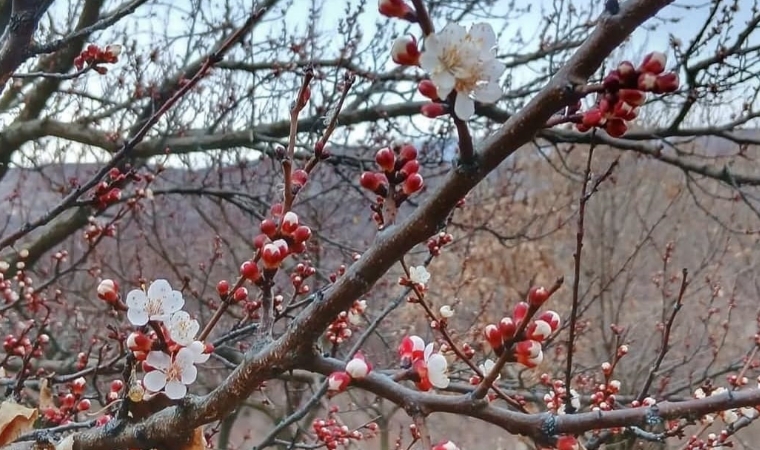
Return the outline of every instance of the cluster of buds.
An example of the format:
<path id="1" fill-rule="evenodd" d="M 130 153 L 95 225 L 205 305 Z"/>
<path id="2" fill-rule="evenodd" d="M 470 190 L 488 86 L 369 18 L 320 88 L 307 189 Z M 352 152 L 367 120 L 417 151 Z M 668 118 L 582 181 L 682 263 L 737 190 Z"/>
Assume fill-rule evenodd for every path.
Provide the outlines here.
<path id="1" fill-rule="evenodd" d="M 328 391 L 333 394 L 345 391 L 352 380 L 360 380 L 366 378 L 372 369 L 372 366 L 361 352 L 357 352 L 353 358 L 347 363 L 344 370 L 331 373 L 328 378 Z"/>
<path id="2" fill-rule="evenodd" d="M 546 385 L 550 388 L 550 392 L 546 393 L 543 399 L 547 409 L 557 414 L 564 414 L 568 412 L 578 412 L 581 407 L 580 395 L 575 389 L 567 389 L 564 381 L 557 379 L 551 380 L 548 374 L 544 373 L 540 378 L 542 384 Z M 566 407 L 569 402 L 570 408 Z"/>
<path id="3" fill-rule="evenodd" d="M 431 256 L 439 256 L 442 247 L 449 244 L 453 241 L 453 236 L 449 233 L 441 232 L 431 238 L 425 243 Z"/>
<path id="4" fill-rule="evenodd" d="M 89 222 L 85 229 L 83 236 L 86 241 L 91 244 L 95 244 L 96 241 L 102 237 L 116 237 L 116 225 L 112 223 L 101 224 L 94 216 L 89 218 Z"/>
<path id="5" fill-rule="evenodd" d="M 53 425 L 66 425 L 72 423 L 72 418 L 79 412 L 84 412 L 90 410 L 91 406 L 91 401 L 83 396 L 86 385 L 86 381 L 82 376 L 75 379 L 67 384 L 68 392 L 61 392 L 58 396 L 57 406 L 52 404 L 41 409 L 42 417 L 49 423 Z"/>
<path id="6" fill-rule="evenodd" d="M 31 354 L 31 357 L 38 358 L 42 356 L 43 346 L 48 343 L 50 339 L 47 334 L 40 334 L 34 343 L 27 335 L 28 329 L 19 336 L 11 334 L 6 335 L 3 342 L 3 348 L 7 355 L 14 355 L 23 358 Z"/>
<path id="7" fill-rule="evenodd" d="M 601 383 L 595 386 L 594 392 L 590 395 L 591 411 L 609 411 L 615 408 L 617 400 L 616 396 L 619 394 L 621 387 L 621 382 L 615 378 L 605 383 Z M 645 399 L 647 403 L 654 401 Z"/>
<path id="8" fill-rule="evenodd" d="M 366 309 L 366 300 L 355 300 L 351 308 L 347 311 L 341 312 L 338 316 L 328 327 L 326 331 L 326 338 L 334 345 L 338 345 L 346 341 L 351 337 L 353 332 L 350 326 L 356 326 L 360 324 L 362 315 Z"/>
<path id="9" fill-rule="evenodd" d="M 107 45 L 104 49 L 94 44 L 89 44 L 74 60 L 74 65 L 78 71 L 82 71 L 86 65 L 102 75 L 107 73 L 107 68 L 99 64 L 111 64 L 117 62 L 122 49 L 121 45 Z"/>
<path id="10" fill-rule="evenodd" d="M 553 311 L 546 311 L 533 320 L 532 316 L 550 296 L 552 292 L 543 287 L 534 287 L 529 290 L 527 302 L 519 302 L 514 308 L 512 317 L 503 317 L 498 324 L 490 324 L 485 327 L 483 332 L 486 340 L 498 356 L 506 351 L 511 352 L 511 359 L 529 368 L 537 367 L 543 360 L 542 342 L 558 330 L 560 325 L 560 315 Z"/>
<path id="11" fill-rule="evenodd" d="M 414 9 L 403 0 L 378 0 L 378 10 L 380 14 L 390 18 L 399 18 L 413 23 L 417 21 L 417 17 Z"/>
<path id="12" fill-rule="evenodd" d="M 394 202 L 393 206 L 397 207 L 413 194 L 421 190 L 424 184 L 423 176 L 419 173 L 420 164 L 417 158 L 418 154 L 417 148 L 410 144 L 403 144 L 379 149 L 375 156 L 375 161 L 380 170 L 376 172 L 365 172 L 361 174 L 360 181 L 361 186 L 377 195 L 378 204 L 373 207 L 376 223 L 383 225 L 382 210 L 382 203 L 387 202 Z"/>
<path id="13" fill-rule="evenodd" d="M 338 411 L 337 407 L 331 407 L 328 419 L 318 419 L 313 422 L 312 427 L 318 440 L 321 441 L 328 450 L 332 450 L 336 449 L 340 446 L 348 447 L 352 442 L 359 441 L 374 437 L 377 433 L 379 428 L 377 424 L 373 422 L 367 424 L 362 427 L 366 432 L 358 430 L 351 430 L 346 426 L 341 424 L 335 419 L 335 415 Z"/>
<path id="14" fill-rule="evenodd" d="M 638 108 L 645 103 L 647 92 L 658 94 L 673 92 L 679 89 L 679 82 L 678 75 L 674 72 L 664 72 L 667 59 L 665 54 L 658 52 L 653 52 L 645 56 L 638 69 L 629 61 L 623 61 L 603 79 L 603 92 L 599 93 L 595 107 L 581 114 L 575 127 L 580 131 L 584 132 L 596 127 L 602 127 L 610 136 L 617 137 L 623 136 L 628 129 L 627 122 L 635 119 L 638 114 Z"/>
<path id="15" fill-rule="evenodd" d="M 437 88 L 431 80 L 422 80 L 418 86 L 419 93 L 425 97 L 431 100 L 431 103 L 424 104 L 421 108 L 421 114 L 429 118 L 435 118 L 449 113 L 448 105 L 439 97 Z"/>
<path id="16" fill-rule="evenodd" d="M 310 239 L 312 232 L 308 226 L 300 224 L 298 215 L 292 211 L 283 212 L 283 206 L 280 202 L 273 205 L 270 211 L 272 217 L 262 220 L 260 227 L 262 233 L 254 239 L 254 245 L 260 250 L 261 258 L 265 273 L 270 272 L 276 272 L 282 262 L 288 255 L 303 253 L 306 249 L 306 242 Z"/>
<path id="17" fill-rule="evenodd" d="M 106 395 L 106 400 L 110 403 L 116 401 L 119 397 L 120 393 L 124 387 L 124 382 L 118 379 L 114 379 L 110 384 L 108 393 Z"/>
<path id="18" fill-rule="evenodd" d="M 304 283 L 306 279 L 312 276 L 316 273 L 316 269 L 312 266 L 307 263 L 299 263 L 291 274 L 290 276 L 291 282 L 293 286 L 296 290 L 298 294 L 308 294 L 310 291 L 310 287 Z"/>

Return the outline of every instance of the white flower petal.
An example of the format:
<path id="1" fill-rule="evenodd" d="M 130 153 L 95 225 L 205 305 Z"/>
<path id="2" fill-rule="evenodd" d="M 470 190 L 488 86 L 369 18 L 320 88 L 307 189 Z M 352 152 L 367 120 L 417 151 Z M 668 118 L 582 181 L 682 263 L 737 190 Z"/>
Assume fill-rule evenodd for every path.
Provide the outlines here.
<path id="1" fill-rule="evenodd" d="M 183 307 L 185 302 L 180 291 L 171 291 L 171 293 L 166 296 L 163 305 L 165 314 L 171 314 L 178 311 Z"/>
<path id="2" fill-rule="evenodd" d="M 141 290 L 133 290 L 128 293 L 126 300 L 126 304 L 130 309 L 134 308 L 139 309 L 145 309 L 148 303 L 148 299 L 145 293 Z"/>
<path id="3" fill-rule="evenodd" d="M 142 326 L 148 323 L 149 317 L 147 312 L 145 309 L 129 308 L 127 312 L 127 317 L 130 322 L 131 323 L 136 326 Z"/>
<path id="4" fill-rule="evenodd" d="M 448 365 L 447 361 L 444 356 L 439 353 L 437 353 L 430 356 L 427 360 L 427 365 L 429 373 L 445 373 Z"/>
<path id="5" fill-rule="evenodd" d="M 454 45 L 464 40 L 467 34 L 465 28 L 458 24 L 453 22 L 449 22 L 444 28 L 438 35 L 443 48 L 449 45 Z"/>
<path id="6" fill-rule="evenodd" d="M 493 103 L 499 100 L 503 93 L 502 89 L 501 89 L 497 83 L 491 82 L 484 84 L 477 87 L 474 93 L 475 99 L 483 103 Z"/>
<path id="7" fill-rule="evenodd" d="M 442 71 L 440 72 L 431 74 L 431 80 L 437 88 L 437 93 L 439 98 L 444 99 L 449 95 L 454 88 L 456 81 L 456 79 L 453 74 L 447 71 Z"/>
<path id="8" fill-rule="evenodd" d="M 180 399 L 184 397 L 187 393 L 187 389 L 185 385 L 177 381 L 169 381 L 166 385 L 164 391 L 167 396 L 171 399 Z"/>
<path id="9" fill-rule="evenodd" d="M 161 351 L 150 351 L 147 356 L 146 362 L 150 366 L 159 369 L 168 369 L 172 365 L 171 357 L 165 353 Z"/>
<path id="10" fill-rule="evenodd" d="M 419 62 L 421 69 L 428 73 L 433 73 L 436 69 L 439 63 L 438 53 L 426 47 L 426 50 L 420 54 Z"/>
<path id="11" fill-rule="evenodd" d="M 492 27 L 487 23 L 478 23 L 471 26 L 469 33 L 470 37 L 482 47 L 490 51 L 496 44 L 496 35 Z"/>
<path id="12" fill-rule="evenodd" d="M 474 101 L 466 95 L 462 93 L 457 93 L 455 102 L 454 111 L 457 117 L 462 120 L 466 121 L 470 119 L 475 112 L 475 108 Z"/>
<path id="13" fill-rule="evenodd" d="M 165 386 L 167 382 L 166 375 L 162 372 L 158 370 L 147 372 L 143 378 L 143 386 L 148 390 L 154 392 L 158 392 L 162 390 Z"/>
<path id="14" fill-rule="evenodd" d="M 201 363 L 206 362 L 209 358 L 211 354 L 204 353 L 205 349 L 205 345 L 199 341 L 195 341 L 186 347 L 192 353 L 193 363 Z"/>
<path id="15" fill-rule="evenodd" d="M 481 64 L 481 70 L 482 74 L 481 78 L 488 81 L 498 81 L 498 80 L 504 72 L 506 68 L 505 64 L 499 61 L 494 59 L 489 60 L 485 61 Z"/>
<path id="16" fill-rule="evenodd" d="M 181 378 L 181 382 L 186 385 L 191 384 L 196 381 L 197 375 L 197 368 L 191 364 L 191 365 L 184 367 L 182 371 Z"/>
<path id="17" fill-rule="evenodd" d="M 445 373 L 435 372 L 428 372 L 428 378 L 431 384 L 435 387 L 440 389 L 444 389 L 448 387 L 450 382 L 449 377 Z"/>
<path id="18" fill-rule="evenodd" d="M 429 359 L 432 354 L 434 346 L 434 344 L 433 343 L 429 343 L 425 348 L 423 354 L 425 362 L 426 361 Z"/>
<path id="19" fill-rule="evenodd" d="M 172 291 L 171 287 L 167 280 L 161 279 L 157 279 L 150 285 L 147 294 L 148 298 L 154 299 L 155 298 L 164 298 L 169 295 Z"/>

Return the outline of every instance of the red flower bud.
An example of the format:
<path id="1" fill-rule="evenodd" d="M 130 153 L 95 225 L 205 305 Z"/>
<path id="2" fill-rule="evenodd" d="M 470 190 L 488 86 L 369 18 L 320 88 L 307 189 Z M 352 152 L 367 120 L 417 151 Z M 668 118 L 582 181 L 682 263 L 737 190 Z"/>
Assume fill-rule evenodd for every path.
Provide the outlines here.
<path id="1" fill-rule="evenodd" d="M 437 92 L 437 88 L 434 83 L 430 80 L 424 80 L 419 83 L 418 90 L 422 95 L 431 100 L 438 100 L 439 98 Z"/>
<path id="2" fill-rule="evenodd" d="M 618 64 L 617 71 L 620 79 L 624 84 L 628 84 L 634 82 L 635 80 L 636 71 L 634 65 L 629 61 L 623 61 Z"/>
<path id="3" fill-rule="evenodd" d="M 641 65 L 640 70 L 651 73 L 657 75 L 661 73 L 665 70 L 665 66 L 667 62 L 667 55 L 661 52 L 651 52 L 645 56 Z"/>
<path id="4" fill-rule="evenodd" d="M 424 181 L 422 176 L 418 173 L 415 173 L 407 177 L 403 184 L 402 189 L 405 195 L 410 195 L 419 191 L 423 187 Z"/>
<path id="5" fill-rule="evenodd" d="M 375 173 L 371 172 L 364 172 L 360 177 L 360 185 L 364 188 L 376 193 L 380 186 L 380 182 Z"/>
<path id="6" fill-rule="evenodd" d="M 257 264 L 253 261 L 246 261 L 241 264 L 240 269 L 240 274 L 245 278 L 250 281 L 256 282 L 261 276 L 260 271 Z"/>
<path id="7" fill-rule="evenodd" d="M 557 450 L 579 450 L 580 448 L 577 440 L 574 436 L 568 435 L 563 435 L 558 438 L 556 445 Z"/>
<path id="8" fill-rule="evenodd" d="M 613 110 L 613 116 L 628 121 L 635 119 L 637 116 L 637 112 L 636 108 L 625 102 L 619 101 L 615 106 Z"/>
<path id="9" fill-rule="evenodd" d="M 526 317 L 529 307 L 528 303 L 524 302 L 520 302 L 515 305 L 513 312 L 513 317 L 514 321 L 518 323 L 522 321 Z"/>
<path id="10" fill-rule="evenodd" d="M 493 324 L 488 324 L 485 328 L 483 333 L 485 338 L 491 347 L 495 350 L 499 349 L 502 345 L 503 341 L 503 336 L 500 328 Z"/>
<path id="11" fill-rule="evenodd" d="M 100 282 L 97 288 L 97 293 L 98 297 L 108 303 L 114 303 L 118 300 L 119 296 L 119 287 L 117 282 L 113 280 L 109 279 L 105 279 Z"/>
<path id="12" fill-rule="evenodd" d="M 559 328 L 561 321 L 559 314 L 554 311 L 549 310 L 541 314 L 537 319 L 545 322 L 549 324 L 553 332 Z"/>
<path id="13" fill-rule="evenodd" d="M 276 223 L 272 220 L 270 219 L 266 219 L 261 222 L 260 228 L 261 232 L 270 237 L 274 235 L 277 231 L 277 227 Z"/>
<path id="14" fill-rule="evenodd" d="M 618 93 L 620 99 L 626 103 L 632 106 L 640 106 L 644 104 L 646 100 L 646 93 L 636 89 L 621 89 Z"/>
<path id="15" fill-rule="evenodd" d="M 550 294 L 549 290 L 542 286 L 535 286 L 530 289 L 528 295 L 528 303 L 535 307 L 539 307 L 549 298 Z"/>
<path id="16" fill-rule="evenodd" d="M 302 242 L 306 241 L 311 237 L 312 233 L 311 229 L 307 226 L 301 225 L 294 231 L 293 235 L 293 239 L 297 242 Z"/>
<path id="17" fill-rule="evenodd" d="M 504 340 L 505 339 L 509 339 L 513 338 L 515 334 L 517 329 L 517 324 L 509 317 L 505 317 L 500 320 L 499 325 L 499 329 Z"/>
<path id="18" fill-rule="evenodd" d="M 258 249 L 261 249 L 269 240 L 268 236 L 264 234 L 259 234 L 254 238 L 253 243 L 254 247 Z"/>
<path id="19" fill-rule="evenodd" d="M 333 372 L 328 378 L 328 390 L 332 392 L 342 392 L 347 388 L 351 381 L 351 377 L 348 373 L 344 372 Z"/>
<path id="20" fill-rule="evenodd" d="M 441 103 L 429 103 L 421 106 L 421 113 L 425 116 L 429 118 L 435 118 L 444 115 L 448 113 L 448 111 L 445 105 Z"/>
<path id="21" fill-rule="evenodd" d="M 402 0 L 378 0 L 378 11 L 383 15 L 387 17 L 407 19 L 414 15 L 414 10 Z"/>
<path id="22" fill-rule="evenodd" d="M 292 234 L 299 225 L 299 219 L 297 214 L 292 211 L 289 211 L 283 216 L 281 226 L 283 232 L 287 234 Z"/>
<path id="23" fill-rule="evenodd" d="M 615 137 L 620 137 L 625 134 L 626 131 L 628 131 L 628 125 L 626 125 L 624 120 L 620 119 L 610 119 L 604 126 L 604 128 L 610 136 Z"/>
<path id="24" fill-rule="evenodd" d="M 419 64 L 420 52 L 418 48 L 416 39 L 410 35 L 406 35 L 397 38 L 394 42 L 391 49 L 391 54 L 393 61 L 400 65 L 415 66 Z"/>
<path id="25" fill-rule="evenodd" d="M 278 247 L 271 243 L 264 245 L 261 254 L 261 259 L 263 263 L 265 268 L 270 269 L 277 268 L 282 260 L 283 258 Z"/>
<path id="26" fill-rule="evenodd" d="M 229 294 L 230 286 L 229 282 L 226 280 L 222 280 L 217 283 L 216 290 L 220 297 L 224 297 L 228 295 Z"/>
<path id="27" fill-rule="evenodd" d="M 589 128 L 599 126 L 603 119 L 603 115 L 600 110 L 595 108 L 587 111 L 582 115 L 582 123 L 584 126 Z"/>
<path id="28" fill-rule="evenodd" d="M 603 80 L 603 85 L 606 89 L 611 90 L 615 90 L 619 88 L 622 83 L 620 73 L 616 70 L 612 70 Z"/>
<path id="29" fill-rule="evenodd" d="M 233 295 L 233 301 L 238 302 L 242 301 L 248 298 L 248 292 L 247 288 L 243 287 L 237 288 Z"/>
<path id="30" fill-rule="evenodd" d="M 308 174 L 305 170 L 301 169 L 298 169 L 292 173 L 292 180 L 293 184 L 302 187 L 305 185 L 308 179 Z"/>
<path id="31" fill-rule="evenodd" d="M 620 137 L 624 135 L 627 130 L 627 126 L 624 120 L 615 118 L 614 118 L 607 121 L 605 125 L 605 129 L 608 134 L 613 137 Z"/>
<path id="32" fill-rule="evenodd" d="M 404 144 L 401 149 L 399 153 L 399 159 L 404 162 L 408 162 L 417 158 L 418 154 L 416 147 L 410 144 Z"/>
<path id="33" fill-rule="evenodd" d="M 406 162 L 402 168 L 400 169 L 400 173 L 404 176 L 408 176 L 418 172 L 420 167 L 419 161 L 415 159 Z"/>
<path id="34" fill-rule="evenodd" d="M 680 86 L 679 78 L 677 74 L 673 72 L 670 72 L 659 75 L 656 80 L 656 88 L 659 93 L 667 93 L 674 92 L 678 90 Z"/>
<path id="35" fill-rule="evenodd" d="M 657 87 L 656 83 L 657 81 L 657 76 L 654 74 L 649 72 L 645 72 L 640 74 L 637 82 L 637 86 L 639 90 L 646 91 L 654 91 Z"/>
<path id="36" fill-rule="evenodd" d="M 380 149 L 376 152 L 375 159 L 376 164 L 383 170 L 387 172 L 391 172 L 395 169 L 396 157 L 393 151 L 389 147 L 385 147 Z"/>

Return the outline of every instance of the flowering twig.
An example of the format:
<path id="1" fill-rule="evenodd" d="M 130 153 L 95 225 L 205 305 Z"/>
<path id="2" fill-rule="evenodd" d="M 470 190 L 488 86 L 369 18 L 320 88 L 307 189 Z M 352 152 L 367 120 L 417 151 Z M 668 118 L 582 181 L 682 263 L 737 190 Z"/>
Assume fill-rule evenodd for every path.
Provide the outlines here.
<path id="1" fill-rule="evenodd" d="M 591 177 L 591 166 L 595 147 L 593 137 L 597 130 L 592 130 L 592 145 L 590 146 L 581 191 L 581 197 L 579 201 L 579 209 L 578 226 L 576 234 L 576 249 L 574 255 L 574 277 L 572 291 L 572 304 L 569 325 L 569 334 L 567 346 L 567 355 L 565 373 L 565 385 L 569 391 L 572 379 L 572 365 L 576 327 L 576 323 L 578 318 L 581 260 L 581 255 L 583 246 L 585 214 L 586 205 L 593 193 L 597 191 L 602 182 L 611 176 L 613 171 L 618 163 L 618 159 L 614 160 L 607 170 L 602 176 L 598 177 L 590 189 L 587 188 Z M 566 412 L 570 414 L 575 412 L 571 402 L 567 401 Z"/>
<path id="2" fill-rule="evenodd" d="M 216 63 L 220 62 L 233 46 L 250 30 L 260 17 L 266 12 L 266 8 L 260 8 L 252 13 L 243 25 L 227 38 L 218 49 L 210 54 L 198 72 L 175 92 L 142 126 L 113 156 L 110 161 L 101 167 L 95 175 L 88 181 L 70 192 L 65 198 L 49 211 L 37 219 L 27 223 L 17 230 L 0 240 L 0 250 L 14 243 L 33 230 L 47 224 L 66 210 L 78 200 L 80 196 L 94 187 L 115 167 L 127 158 L 164 114 L 183 98 L 185 94 L 195 87 Z"/>

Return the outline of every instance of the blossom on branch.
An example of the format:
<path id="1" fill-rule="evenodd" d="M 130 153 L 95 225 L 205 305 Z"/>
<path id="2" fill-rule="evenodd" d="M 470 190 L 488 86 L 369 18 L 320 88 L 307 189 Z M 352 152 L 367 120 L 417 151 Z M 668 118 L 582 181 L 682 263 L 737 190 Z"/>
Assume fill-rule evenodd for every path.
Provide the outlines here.
<path id="1" fill-rule="evenodd" d="M 494 49 L 496 42 L 496 36 L 491 26 L 486 23 L 473 24 L 468 33 L 464 27 L 451 22 L 439 32 L 428 36 L 425 40 L 424 48 L 419 61 L 421 68 L 427 72 L 437 89 L 438 97 L 445 100 L 453 90 L 457 93 L 454 103 L 454 112 L 459 119 L 468 120 L 475 112 L 474 100 L 484 103 L 495 103 L 503 93 L 497 81 L 507 66 L 495 59 Z"/>
<path id="2" fill-rule="evenodd" d="M 415 284 L 426 285 L 430 279 L 431 276 L 424 266 L 417 266 L 415 267 L 410 267 L 409 270 L 410 281 Z"/>
<path id="3" fill-rule="evenodd" d="M 158 279 L 153 282 L 148 289 L 147 293 L 140 289 L 130 291 L 127 296 L 126 303 L 128 308 L 127 315 L 129 320 L 133 325 L 140 326 L 147 324 L 150 320 L 163 322 L 168 320 L 174 312 L 179 311 L 184 305 L 184 300 L 180 291 L 172 290 L 170 285 L 166 280 Z"/>
<path id="4" fill-rule="evenodd" d="M 169 319 L 166 325 L 170 336 L 173 341 L 178 344 L 184 346 L 190 345 L 199 331 L 200 327 L 198 321 L 190 317 L 189 313 L 182 311 L 176 311 Z"/>
<path id="5" fill-rule="evenodd" d="M 145 362 L 154 369 L 144 375 L 143 384 L 147 390 L 155 393 L 163 391 L 169 399 L 181 399 L 187 394 L 187 385 L 192 384 L 197 378 L 197 369 L 194 365 L 201 357 L 201 353 L 191 348 L 187 347 L 179 350 L 177 354 L 173 357 L 161 351 L 150 351 Z"/>

